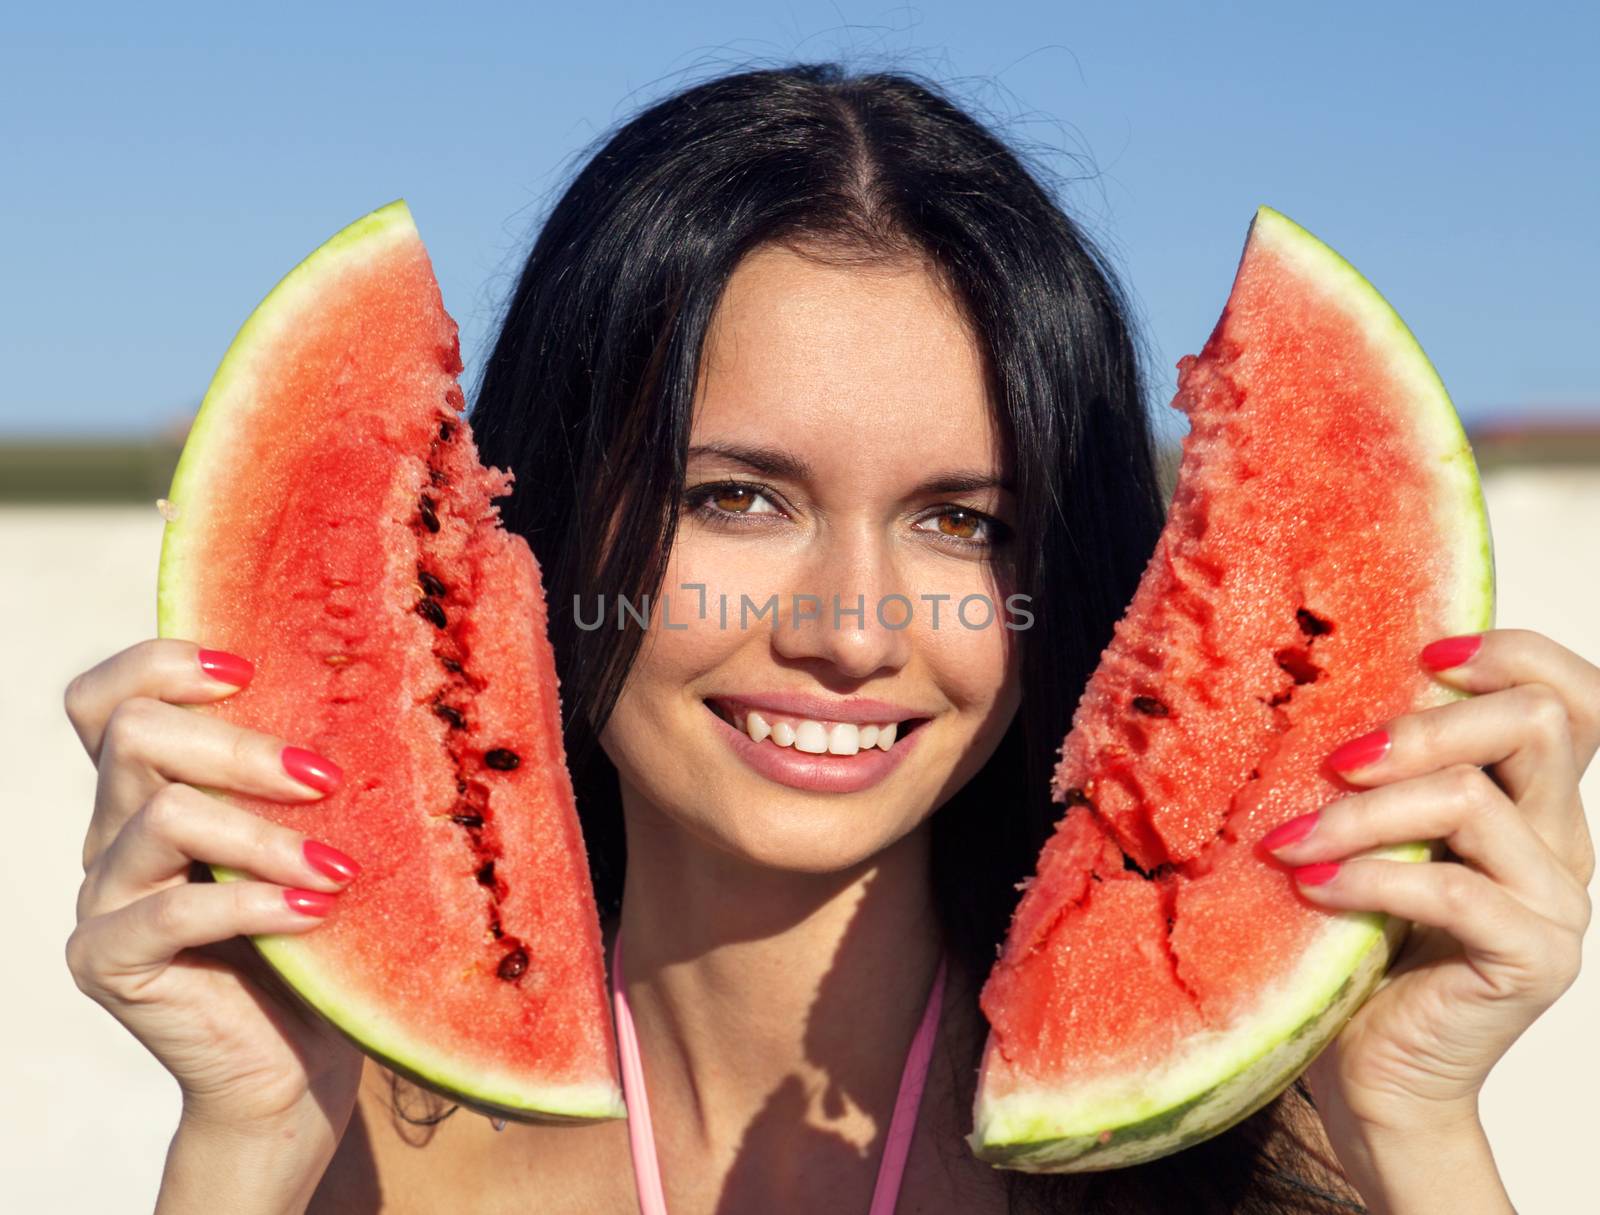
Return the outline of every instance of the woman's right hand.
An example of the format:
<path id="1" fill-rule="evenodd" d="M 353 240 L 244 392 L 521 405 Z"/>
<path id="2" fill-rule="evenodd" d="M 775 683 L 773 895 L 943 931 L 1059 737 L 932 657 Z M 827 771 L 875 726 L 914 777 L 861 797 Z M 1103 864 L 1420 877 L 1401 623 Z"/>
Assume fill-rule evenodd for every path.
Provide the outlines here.
<path id="1" fill-rule="evenodd" d="M 98 772 L 95 802 L 83 849 L 84 878 L 77 901 L 77 926 L 66 943 L 66 961 L 80 989 L 116 1017 L 178 1079 L 186 1122 L 244 1135 L 325 1126 L 330 1153 L 351 1115 L 363 1058 L 337 1031 L 301 1005 L 244 939 L 244 935 L 311 932 L 357 869 L 348 857 L 204 792 L 201 787 L 283 802 L 311 802 L 338 786 L 337 766 L 276 739 L 179 706 L 218 702 L 250 679 L 249 663 L 178 640 L 153 640 L 125 649 L 75 678 L 65 691 L 66 712 Z M 260 879 L 220 883 L 189 880 L 196 860 L 238 868 Z"/>

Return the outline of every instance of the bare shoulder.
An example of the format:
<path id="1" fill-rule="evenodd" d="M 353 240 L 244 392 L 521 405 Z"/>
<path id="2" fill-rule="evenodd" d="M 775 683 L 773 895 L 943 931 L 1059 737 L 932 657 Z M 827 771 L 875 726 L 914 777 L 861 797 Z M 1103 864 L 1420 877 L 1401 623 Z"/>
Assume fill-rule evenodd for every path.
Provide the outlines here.
<path id="1" fill-rule="evenodd" d="M 945 1215 L 951 1211 L 967 1215 L 1005 1215 L 1009 1207 L 1005 1174 L 974 1156 L 964 1139 L 971 1128 L 971 1106 L 977 1071 L 972 1067 L 987 1033 L 977 1005 L 977 991 L 982 979 L 953 969 L 946 994 L 940 1032 L 929 1071 L 896 1211 L 909 1215 Z"/>
<path id="2" fill-rule="evenodd" d="M 368 1058 L 351 1123 L 307 1211 L 311 1215 L 429 1215 L 442 1210 L 468 1210 L 485 1215 L 525 1215 L 534 1200 L 541 1215 L 603 1211 L 625 1214 L 636 1210 L 626 1124 L 621 1120 L 574 1126 L 510 1124 L 497 1133 L 486 1118 L 422 1090 Z M 617 923 L 609 919 L 602 924 L 605 956 L 609 958 Z"/>
<path id="3" fill-rule="evenodd" d="M 486 1118 L 450 1103 L 426 1093 L 368 1059 L 364 1069 L 359 1098 L 348 1129 L 308 1209 L 309 1215 L 428 1215 L 443 1210 L 469 1210 L 487 1215 L 525 1215 L 534 1199 L 541 1213 L 629 1211 L 634 1200 L 628 1172 L 626 1124 L 620 1121 L 573 1127 L 512 1124 L 496 1133 Z"/>

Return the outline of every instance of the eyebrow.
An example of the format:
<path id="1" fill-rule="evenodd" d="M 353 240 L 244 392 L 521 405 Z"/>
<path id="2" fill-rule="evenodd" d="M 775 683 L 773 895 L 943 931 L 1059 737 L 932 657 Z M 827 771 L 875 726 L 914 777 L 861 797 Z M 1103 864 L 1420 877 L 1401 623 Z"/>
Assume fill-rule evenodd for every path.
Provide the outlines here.
<path id="1" fill-rule="evenodd" d="M 812 478 L 812 467 L 804 460 L 778 448 L 754 445 L 713 442 L 693 445 L 688 450 L 688 458 L 703 457 L 720 457 L 743 465 L 763 475 L 797 481 L 806 481 Z M 1012 480 L 981 471 L 953 470 L 937 474 L 923 481 L 915 492 L 926 494 L 954 494 L 974 492 L 994 488 L 1014 493 Z"/>

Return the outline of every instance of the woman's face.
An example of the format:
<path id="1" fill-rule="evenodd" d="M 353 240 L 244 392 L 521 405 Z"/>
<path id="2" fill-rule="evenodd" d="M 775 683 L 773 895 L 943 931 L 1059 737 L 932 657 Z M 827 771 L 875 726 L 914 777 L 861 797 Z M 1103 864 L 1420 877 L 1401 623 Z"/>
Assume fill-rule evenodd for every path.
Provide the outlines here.
<path id="1" fill-rule="evenodd" d="M 736 857 L 787 870 L 829 874 L 866 860 L 913 829 L 982 767 L 1015 712 L 1020 690 L 1006 608 L 1005 536 L 1013 519 L 1009 459 L 993 422 L 980 350 L 953 302 L 927 270 L 915 264 L 835 266 L 770 245 L 750 254 L 733 273 L 708 336 L 692 425 L 685 499 L 663 589 L 667 603 L 652 602 L 650 629 L 601 740 L 618 770 L 629 815 L 680 829 Z"/>

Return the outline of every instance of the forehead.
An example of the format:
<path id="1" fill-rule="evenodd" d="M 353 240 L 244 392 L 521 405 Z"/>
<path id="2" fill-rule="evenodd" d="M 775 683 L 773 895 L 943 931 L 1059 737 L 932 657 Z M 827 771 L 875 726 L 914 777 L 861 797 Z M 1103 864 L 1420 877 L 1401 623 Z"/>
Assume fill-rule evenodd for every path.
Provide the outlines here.
<path id="1" fill-rule="evenodd" d="M 732 275 L 707 336 L 691 442 L 734 441 L 784 447 L 815 465 L 925 475 L 951 467 L 1006 470 L 1006 453 L 996 428 L 980 346 L 948 292 L 925 266 L 907 261 L 866 265 L 831 264 L 778 246 L 765 246 L 746 256 Z"/>

